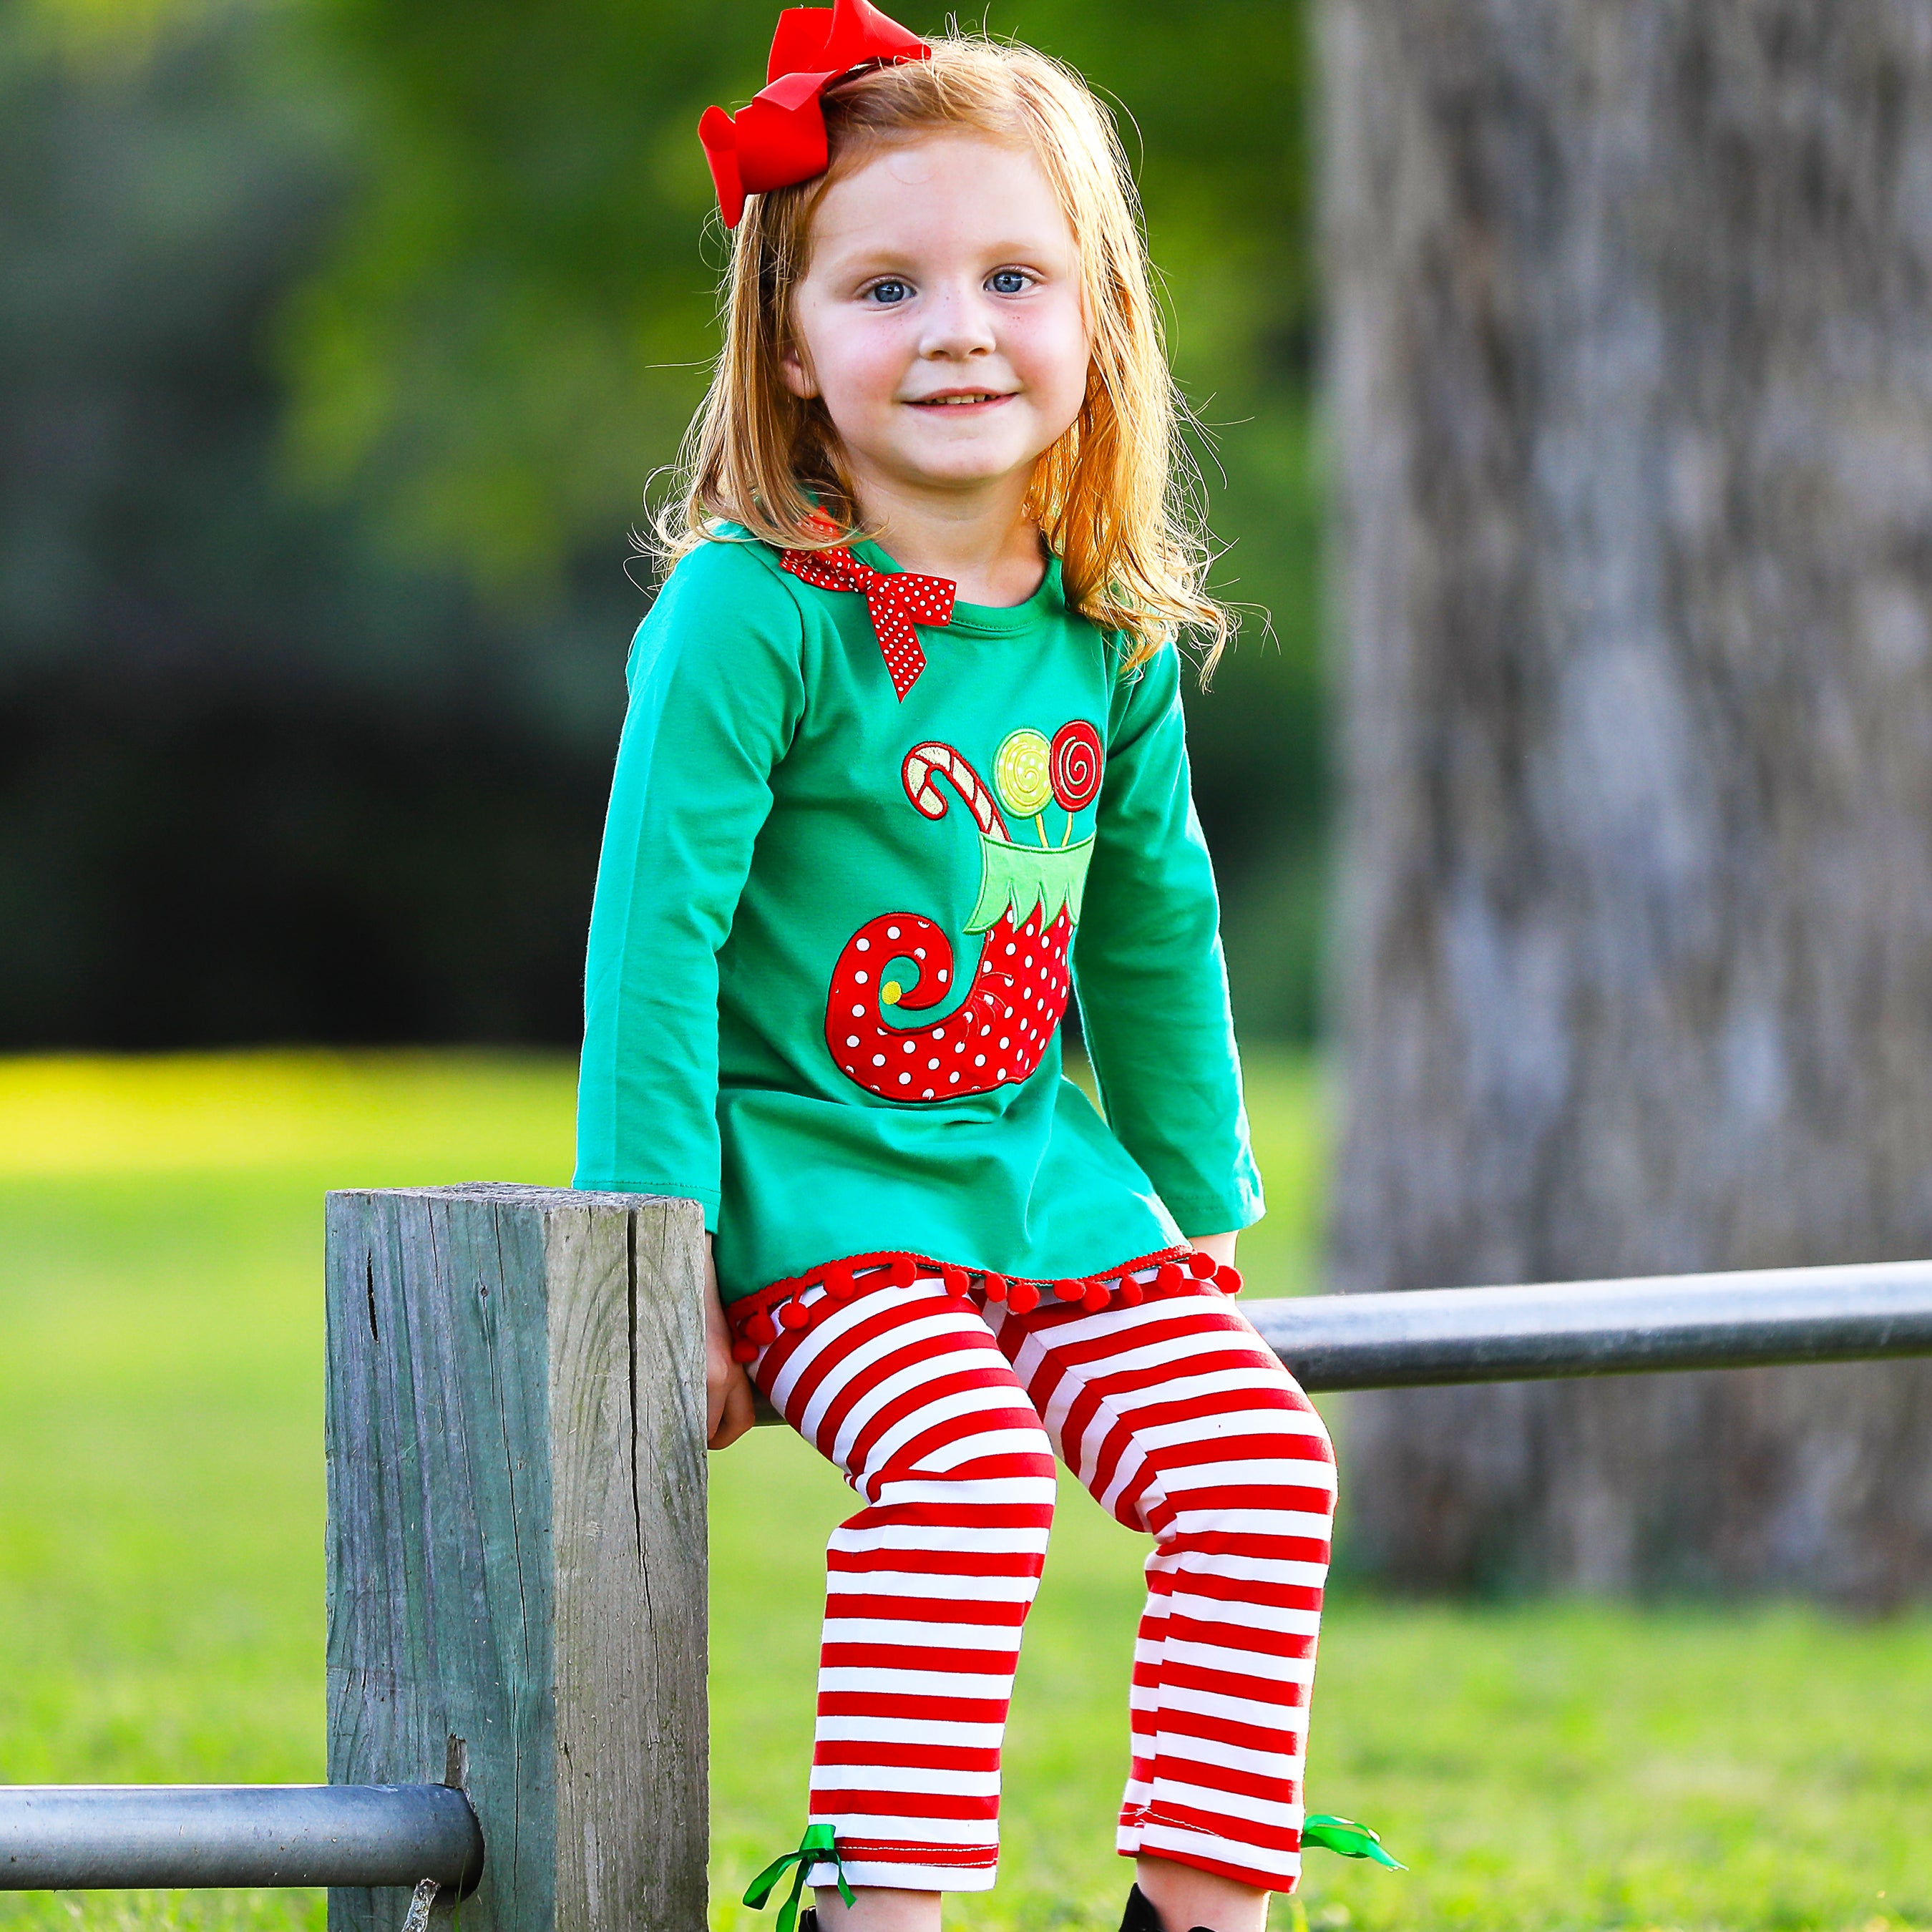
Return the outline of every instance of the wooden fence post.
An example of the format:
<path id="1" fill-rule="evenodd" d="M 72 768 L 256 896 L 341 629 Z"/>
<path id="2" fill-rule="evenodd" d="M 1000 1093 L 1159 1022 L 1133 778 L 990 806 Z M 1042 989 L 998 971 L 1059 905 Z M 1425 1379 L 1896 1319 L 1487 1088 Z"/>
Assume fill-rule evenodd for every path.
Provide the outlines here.
<path id="1" fill-rule="evenodd" d="M 332 1784 L 455 1780 L 467 1789 L 485 1833 L 486 1866 L 480 1889 L 461 1906 L 463 1932 L 700 1932 L 706 1922 L 707 1817 L 706 1494 L 699 1209 L 680 1200 L 518 1186 L 478 1186 L 332 1194 L 328 1214 L 328 1772 Z M 407 1892 L 338 1889 L 330 1894 L 331 1932 L 395 1932 L 409 1904 Z"/>

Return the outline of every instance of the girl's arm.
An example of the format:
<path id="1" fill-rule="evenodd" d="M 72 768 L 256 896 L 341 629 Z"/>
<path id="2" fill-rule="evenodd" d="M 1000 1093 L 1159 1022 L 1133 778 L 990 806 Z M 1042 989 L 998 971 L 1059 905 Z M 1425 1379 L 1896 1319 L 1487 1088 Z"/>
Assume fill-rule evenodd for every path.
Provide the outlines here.
<path id="1" fill-rule="evenodd" d="M 1073 958 L 1082 1025 L 1110 1126 L 1147 1174 L 1180 1228 L 1218 1261 L 1232 1260 L 1234 1233 L 1260 1218 L 1264 1203 L 1250 1144 L 1228 995 L 1211 865 L 1191 802 L 1178 651 L 1166 647 L 1116 689 L 1094 846 Z"/>
<path id="2" fill-rule="evenodd" d="M 772 773 L 790 742 L 804 704 L 799 610 L 771 569 L 740 545 L 710 544 L 680 562 L 639 633 L 628 670 L 631 698 L 618 757 L 593 907 L 586 978 L 586 1029 L 578 1102 L 577 1187 L 688 1198 L 702 1206 L 707 1230 L 716 1229 L 721 1196 L 717 1120 L 718 954 L 728 940 L 758 833 L 770 811 Z M 742 1368 L 730 1361 L 716 1282 L 706 1260 L 707 1384 L 712 1442 L 722 1448 L 749 1425 L 751 1396 Z"/>

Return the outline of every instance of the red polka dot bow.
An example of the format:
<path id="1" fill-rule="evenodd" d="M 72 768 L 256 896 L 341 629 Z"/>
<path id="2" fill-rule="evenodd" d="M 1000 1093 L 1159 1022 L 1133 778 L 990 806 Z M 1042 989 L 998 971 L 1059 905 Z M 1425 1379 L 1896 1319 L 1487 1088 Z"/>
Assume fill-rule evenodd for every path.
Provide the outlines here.
<path id="1" fill-rule="evenodd" d="M 822 590 L 859 592 L 865 597 L 877 639 L 896 694 L 901 700 L 926 668 L 926 657 L 914 626 L 920 623 L 943 628 L 952 620 L 956 586 L 948 580 L 904 572 L 890 574 L 875 570 L 842 548 L 820 551 L 785 550 L 780 556 L 786 571 Z"/>

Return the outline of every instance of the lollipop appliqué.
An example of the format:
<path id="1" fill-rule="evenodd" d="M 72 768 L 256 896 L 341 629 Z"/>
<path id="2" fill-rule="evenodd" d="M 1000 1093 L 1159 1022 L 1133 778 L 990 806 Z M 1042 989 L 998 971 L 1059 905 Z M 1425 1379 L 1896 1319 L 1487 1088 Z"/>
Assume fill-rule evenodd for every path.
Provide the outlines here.
<path id="1" fill-rule="evenodd" d="M 848 1077 L 881 1099 L 928 1103 L 1025 1081 L 1037 1067 L 1064 1015 L 1071 987 L 1068 956 L 1079 911 L 1094 836 L 1074 839 L 1075 815 L 1098 796 L 1105 758 L 1099 732 L 1086 720 L 1073 720 L 1049 739 L 1030 727 L 1011 732 L 994 753 L 992 791 L 956 748 L 934 740 L 916 746 L 902 761 L 902 782 L 910 804 L 928 820 L 944 820 L 951 808 L 945 785 L 965 808 L 979 836 L 980 888 L 964 932 L 985 935 L 968 991 L 952 1011 L 934 1022 L 922 1017 L 956 993 L 954 950 L 944 929 L 921 914 L 888 913 L 870 920 L 848 940 L 835 968 L 826 1014 L 826 1038 L 835 1062 Z M 1037 843 L 1012 838 L 1001 806 L 1016 818 L 1033 820 Z M 1058 844 L 1051 842 L 1045 815 L 1050 802 L 1067 814 Z"/>
<path id="2" fill-rule="evenodd" d="M 1082 718 L 1069 722 L 1056 734 L 1048 749 L 1048 778 L 1054 800 L 1068 814 L 1075 813 L 1093 800 L 1100 790 L 1103 762 L 1103 752 L 1099 734 L 1092 724 Z"/>
<path id="3" fill-rule="evenodd" d="M 1022 728 L 1010 734 L 1000 746 L 994 762 L 994 784 L 1001 800 L 1012 812 L 1023 818 L 1039 815 L 1053 794 L 1048 773 L 1051 746 L 1043 734 L 1030 728 Z"/>
<path id="4" fill-rule="evenodd" d="M 1099 789 L 1104 755 L 1097 730 L 1086 720 L 1075 720 L 1062 727 L 1050 742 L 1040 732 L 1027 727 L 1011 733 L 1001 745 L 994 760 L 994 784 L 1001 802 L 1018 818 L 1034 818 L 1042 846 L 1048 842 L 1042 812 L 1049 799 L 1069 815 L 1059 843 L 1064 848 L 1070 842 L 1074 814 L 1094 800 Z"/>

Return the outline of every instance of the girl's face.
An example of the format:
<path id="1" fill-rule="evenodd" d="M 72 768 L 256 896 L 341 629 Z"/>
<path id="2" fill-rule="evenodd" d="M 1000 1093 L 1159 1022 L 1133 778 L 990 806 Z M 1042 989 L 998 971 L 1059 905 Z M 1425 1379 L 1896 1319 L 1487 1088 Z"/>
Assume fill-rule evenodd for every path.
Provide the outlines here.
<path id="1" fill-rule="evenodd" d="M 808 270 L 794 290 L 794 346 L 783 359 L 784 376 L 796 394 L 822 398 L 862 496 L 868 484 L 890 494 L 976 494 L 1004 480 L 1025 483 L 1035 460 L 1071 425 L 1084 398 L 1090 353 L 1075 238 L 1033 154 L 977 136 L 944 134 L 887 147 L 827 189 L 813 216 Z"/>

